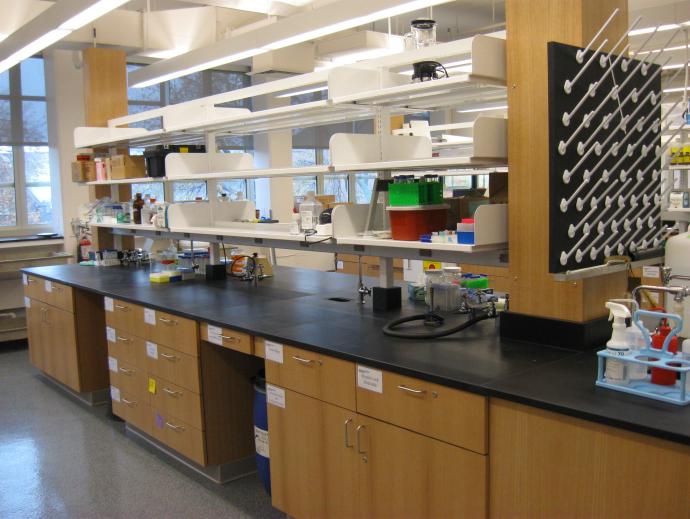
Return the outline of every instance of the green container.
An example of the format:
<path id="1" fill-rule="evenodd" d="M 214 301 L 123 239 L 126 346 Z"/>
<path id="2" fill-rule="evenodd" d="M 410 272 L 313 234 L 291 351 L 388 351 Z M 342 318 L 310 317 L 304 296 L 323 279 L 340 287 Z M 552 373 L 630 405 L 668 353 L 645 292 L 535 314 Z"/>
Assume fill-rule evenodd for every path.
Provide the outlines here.
<path id="1" fill-rule="evenodd" d="M 461 285 L 466 288 L 471 289 L 485 289 L 489 288 L 489 280 L 487 276 L 483 276 L 475 278 L 466 278 L 462 280 Z"/>
<path id="2" fill-rule="evenodd" d="M 428 192 L 424 183 L 415 182 L 413 183 L 393 183 L 389 185 L 389 202 L 391 206 L 416 206 L 428 204 Z"/>

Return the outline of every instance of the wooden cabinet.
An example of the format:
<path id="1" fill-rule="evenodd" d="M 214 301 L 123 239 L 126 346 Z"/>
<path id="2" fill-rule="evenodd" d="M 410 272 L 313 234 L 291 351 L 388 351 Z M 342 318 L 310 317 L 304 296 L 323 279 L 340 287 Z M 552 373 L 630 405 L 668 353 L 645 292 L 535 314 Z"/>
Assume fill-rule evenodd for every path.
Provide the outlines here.
<path id="1" fill-rule="evenodd" d="M 355 448 L 358 459 L 358 518 L 380 519 L 405 517 L 410 519 L 453 518 L 469 518 L 474 519 L 487 517 L 487 492 L 488 462 L 487 457 L 359 414 L 356 419 Z"/>
<path id="2" fill-rule="evenodd" d="M 488 462 L 487 457 L 289 390 L 285 390 L 284 406 L 272 405 L 268 406 L 273 506 L 298 519 L 317 518 L 321 519 L 358 517 L 375 519 L 400 517 L 426 519 L 439 518 L 487 518 L 487 492 Z"/>
<path id="3" fill-rule="evenodd" d="M 145 337 L 144 316 L 144 309 L 142 306 L 130 303 L 121 300 L 105 297 L 104 304 L 106 319 L 106 323 L 110 326 L 124 333 L 129 333 L 138 337 Z"/>
<path id="4" fill-rule="evenodd" d="M 202 340 L 210 342 L 229 349 L 250 355 L 254 353 L 254 345 L 253 337 L 248 334 L 224 328 L 217 327 L 203 322 L 200 329 Z M 209 336 L 209 330 L 213 331 Z"/>
<path id="5" fill-rule="evenodd" d="M 359 460 L 355 452 L 355 413 L 292 391 L 285 390 L 285 408 L 268 405 L 271 470 L 272 504 L 290 516 L 300 519 L 352 518 L 357 516 L 357 472 Z"/>
<path id="6" fill-rule="evenodd" d="M 99 304 L 101 298 L 88 292 L 73 289 L 65 285 L 33 276 L 27 276 L 25 287 L 25 294 L 28 299 L 27 315 L 30 359 L 34 365 L 51 377 L 78 393 L 90 393 L 106 389 L 108 385 L 106 337 L 103 332 L 104 320 Z"/>
<path id="7" fill-rule="evenodd" d="M 144 308 L 145 338 L 156 343 L 165 345 L 187 354 L 195 356 L 199 355 L 199 344 L 198 322 L 168 313 Z"/>
<path id="8" fill-rule="evenodd" d="M 166 380 L 173 381 L 183 387 L 197 393 L 201 393 L 200 370 L 198 357 L 186 354 L 163 345 L 157 344 L 147 341 L 148 347 L 153 354 L 151 355 L 146 355 L 146 364 L 149 373 Z"/>

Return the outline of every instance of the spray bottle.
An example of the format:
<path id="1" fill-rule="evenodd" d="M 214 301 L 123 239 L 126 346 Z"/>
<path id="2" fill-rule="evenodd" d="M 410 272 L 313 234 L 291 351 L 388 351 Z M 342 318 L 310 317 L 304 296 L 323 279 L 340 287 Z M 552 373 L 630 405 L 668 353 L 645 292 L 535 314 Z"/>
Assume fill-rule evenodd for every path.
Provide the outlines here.
<path id="1" fill-rule="evenodd" d="M 609 320 L 613 320 L 611 339 L 607 343 L 607 352 L 611 355 L 624 357 L 630 350 L 626 326 L 626 318 L 631 318 L 631 314 L 628 308 L 622 304 L 607 301 L 606 306 L 610 311 Z M 627 384 L 628 380 L 627 371 L 625 362 L 608 358 L 606 361 L 605 377 L 608 382 L 615 384 Z"/>

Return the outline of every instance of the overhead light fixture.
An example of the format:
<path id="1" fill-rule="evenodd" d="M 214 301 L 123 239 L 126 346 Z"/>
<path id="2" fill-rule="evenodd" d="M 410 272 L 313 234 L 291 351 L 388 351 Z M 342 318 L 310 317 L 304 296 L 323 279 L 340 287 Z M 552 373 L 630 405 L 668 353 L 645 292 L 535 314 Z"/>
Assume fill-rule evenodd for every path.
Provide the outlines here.
<path id="1" fill-rule="evenodd" d="M 317 61 L 323 62 L 314 70 L 322 70 L 338 66 L 350 64 L 369 59 L 373 59 L 405 51 L 405 39 L 401 36 L 367 30 L 361 30 L 318 42 L 316 50 Z"/>
<path id="2" fill-rule="evenodd" d="M 130 0 L 60 0 L 5 38 L 0 38 L 0 72 L 7 70 L 20 62 L 36 54 L 65 37 L 73 31 L 80 28 Z"/>
<path id="3" fill-rule="evenodd" d="M 681 63 L 677 64 L 666 65 L 661 68 L 664 70 L 673 70 L 681 68 L 685 68 L 686 66 L 690 65 L 690 62 L 686 64 Z"/>
<path id="4" fill-rule="evenodd" d="M 668 47 L 661 49 L 656 49 L 647 51 L 643 51 L 636 54 L 639 55 L 648 55 L 652 53 L 665 52 L 681 50 L 683 50 L 687 48 L 690 48 L 690 46 L 684 45 L 677 45 L 679 46 Z"/>
<path id="5" fill-rule="evenodd" d="M 681 25 L 690 25 L 690 21 L 680 24 L 676 24 L 676 23 L 660 25 L 657 30 L 657 27 L 649 27 L 637 29 L 633 30 L 629 32 L 629 36 L 635 36 L 648 34 L 654 32 L 655 30 L 658 32 L 662 32 L 677 29 L 681 27 Z"/>
<path id="6" fill-rule="evenodd" d="M 328 86 L 320 86 L 322 87 L 317 87 L 296 91 L 285 93 L 275 96 L 277 98 L 288 98 L 295 97 L 300 95 L 328 90 Z"/>
<path id="7" fill-rule="evenodd" d="M 489 111 L 507 110 L 509 106 L 505 105 L 495 105 L 497 106 L 476 107 L 478 108 L 463 109 L 457 110 L 457 113 L 473 113 Z"/>
<path id="8" fill-rule="evenodd" d="M 685 87 L 672 87 L 674 88 L 669 88 L 663 89 L 663 92 L 666 93 L 676 93 L 683 92 L 690 89 Z"/>
<path id="9" fill-rule="evenodd" d="M 213 44 L 130 72 L 128 82 L 130 87 L 145 87 L 194 72 L 237 61 L 249 57 L 312 40 L 331 34 L 363 25 L 382 19 L 441 4 L 448 3 L 453 0 L 340 0 L 281 19 L 267 27 L 258 28 Z"/>

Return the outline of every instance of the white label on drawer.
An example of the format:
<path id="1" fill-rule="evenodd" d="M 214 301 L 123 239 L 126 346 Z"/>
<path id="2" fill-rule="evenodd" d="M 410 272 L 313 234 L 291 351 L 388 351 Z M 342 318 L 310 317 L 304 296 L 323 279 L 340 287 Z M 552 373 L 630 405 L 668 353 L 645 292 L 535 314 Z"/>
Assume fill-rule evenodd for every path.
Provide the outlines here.
<path id="1" fill-rule="evenodd" d="M 116 334 L 115 329 L 114 329 L 110 327 L 106 327 L 106 332 L 107 340 L 110 342 L 116 342 Z"/>
<path id="2" fill-rule="evenodd" d="M 31 308 L 31 300 L 30 298 L 25 296 L 24 299 L 24 304 L 26 308 Z"/>
<path id="3" fill-rule="evenodd" d="M 285 408 L 285 390 L 275 386 L 268 384 L 266 385 L 267 403 L 281 408 Z"/>
<path id="4" fill-rule="evenodd" d="M 658 266 L 643 266 L 642 275 L 645 278 L 649 278 L 660 279 L 660 270 Z"/>
<path id="5" fill-rule="evenodd" d="M 108 356 L 108 366 L 110 371 L 116 373 L 118 373 L 118 360 L 112 356 Z"/>
<path id="6" fill-rule="evenodd" d="M 52 282 L 48 280 L 47 279 L 44 283 L 45 292 L 52 293 Z"/>
<path id="7" fill-rule="evenodd" d="M 366 367 L 367 366 L 357 365 L 357 383 L 358 387 L 371 391 L 379 393 L 383 393 L 383 386 L 382 382 L 383 376 L 382 371 Z"/>
<path id="8" fill-rule="evenodd" d="M 146 324 L 152 325 L 156 325 L 156 315 L 155 310 L 154 310 L 146 308 L 144 310 L 144 320 Z"/>
<path id="9" fill-rule="evenodd" d="M 219 345 L 223 345 L 222 334 L 222 329 L 216 326 L 208 325 L 208 342 Z"/>
<path id="10" fill-rule="evenodd" d="M 112 386 L 110 386 L 110 391 L 111 399 L 116 402 L 120 402 L 121 401 L 120 392 L 119 388 Z"/>
<path id="11" fill-rule="evenodd" d="M 154 359 L 158 359 L 158 357 L 157 344 L 149 341 L 146 341 L 146 348 L 147 356 Z"/>
<path id="12" fill-rule="evenodd" d="M 28 285 L 28 278 L 26 274 L 22 274 L 22 279 L 23 285 Z"/>
<path id="13" fill-rule="evenodd" d="M 268 431 L 267 431 L 256 426 L 254 426 L 255 440 L 255 449 L 257 454 L 266 458 L 269 458 L 269 442 Z"/>
<path id="14" fill-rule="evenodd" d="M 344 261 L 340 260 L 338 260 L 336 266 L 337 270 L 342 270 L 344 267 Z"/>
<path id="15" fill-rule="evenodd" d="M 104 307 L 105 311 L 113 312 L 114 310 L 114 301 L 112 298 L 108 297 L 104 297 Z"/>
<path id="16" fill-rule="evenodd" d="M 283 345 L 275 342 L 266 340 L 265 343 L 265 359 L 282 364 L 284 362 L 283 357 Z"/>

